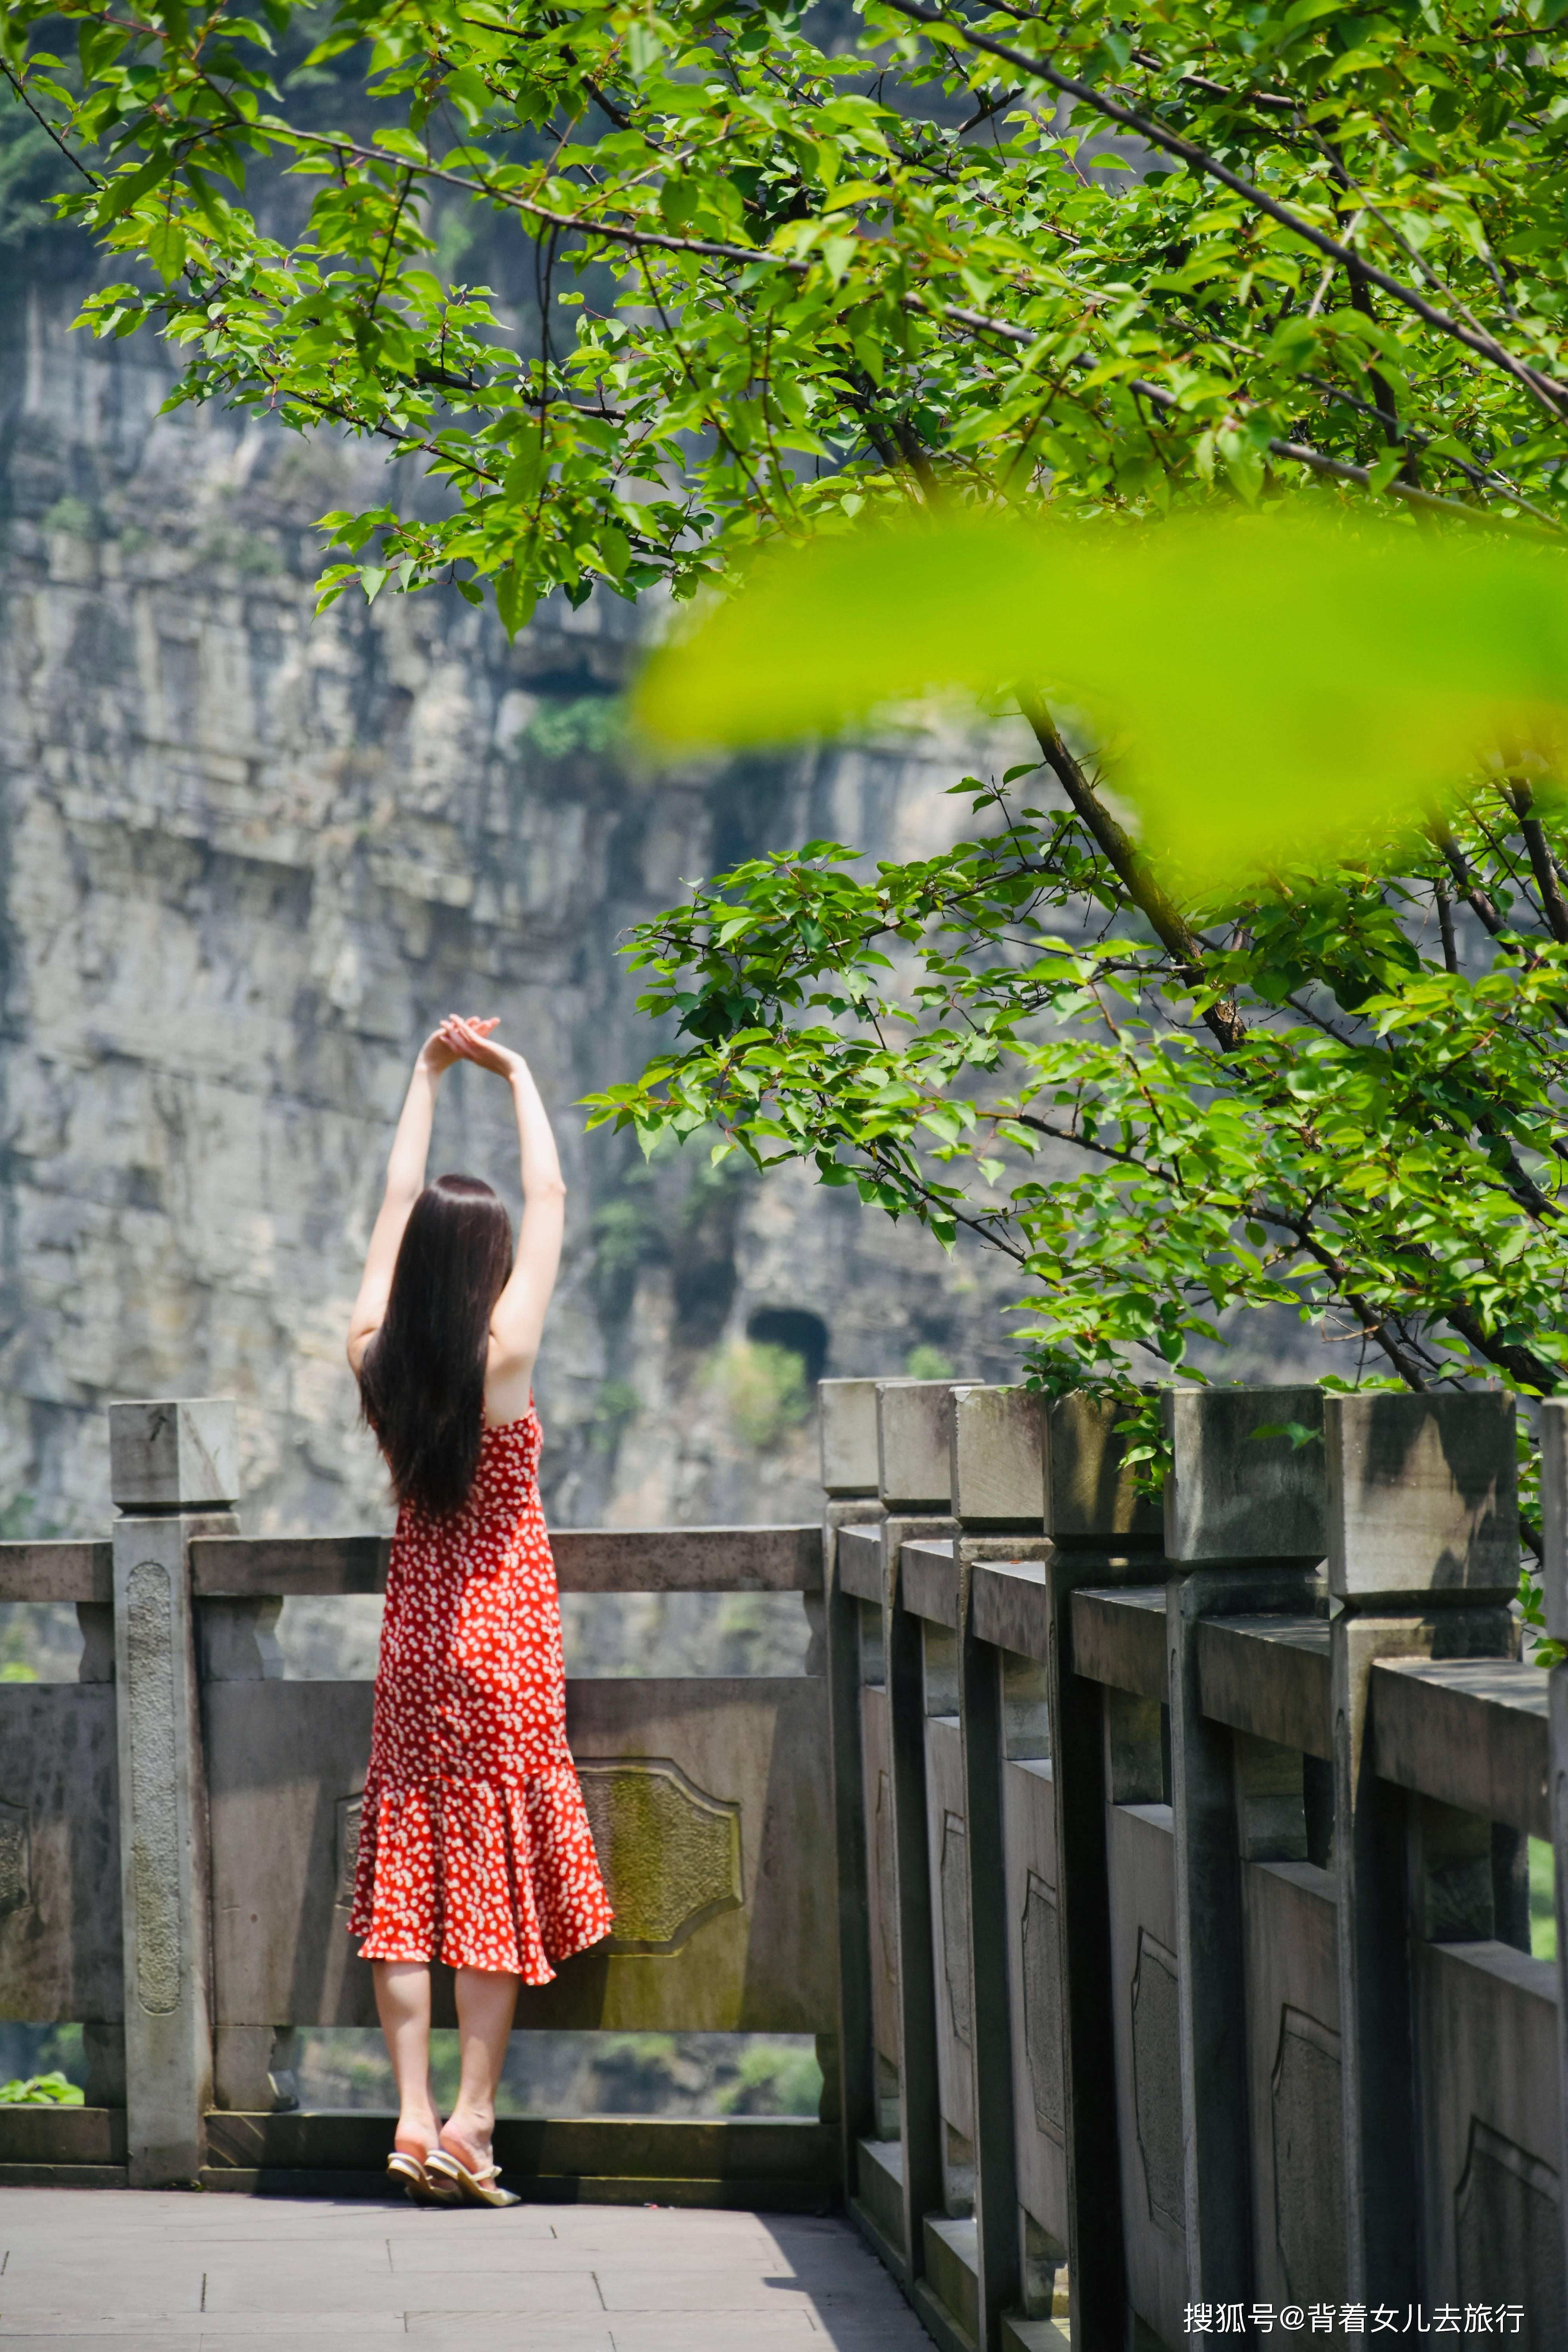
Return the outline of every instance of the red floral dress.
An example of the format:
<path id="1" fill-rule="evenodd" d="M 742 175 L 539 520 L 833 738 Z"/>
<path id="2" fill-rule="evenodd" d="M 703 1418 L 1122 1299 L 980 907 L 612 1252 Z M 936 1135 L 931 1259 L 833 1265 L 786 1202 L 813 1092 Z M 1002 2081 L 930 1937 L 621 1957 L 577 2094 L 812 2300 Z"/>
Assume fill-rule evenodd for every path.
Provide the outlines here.
<path id="1" fill-rule="evenodd" d="M 375 1690 L 372 1754 L 363 1798 L 350 1933 L 363 1936 L 363 1958 L 444 1963 L 515 1974 L 530 1985 L 550 1982 L 557 1962 L 602 1938 L 613 1919 L 566 1739 L 564 1673 L 557 1583 L 537 1483 L 542 1429 L 532 1405 L 521 1420 L 484 1430 L 475 1483 L 461 1511 L 437 1521 L 405 1504 L 394 1537 Z"/>

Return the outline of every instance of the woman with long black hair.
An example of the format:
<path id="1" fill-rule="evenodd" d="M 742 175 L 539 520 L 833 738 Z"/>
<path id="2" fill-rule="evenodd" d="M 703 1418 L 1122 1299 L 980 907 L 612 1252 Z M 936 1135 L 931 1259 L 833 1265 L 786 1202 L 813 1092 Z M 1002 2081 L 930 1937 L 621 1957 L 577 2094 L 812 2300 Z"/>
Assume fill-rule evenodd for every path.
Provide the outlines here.
<path id="1" fill-rule="evenodd" d="M 505 2205 L 491 2152 L 495 2097 L 520 1983 L 546 1983 L 561 1960 L 603 1937 L 612 1919 L 567 1742 L 558 1590 L 536 1482 L 541 1437 L 531 1380 L 561 1255 L 565 1194 L 549 1118 L 525 1061 L 494 1039 L 495 1021 L 447 1017 L 421 1049 L 399 1122 L 347 1344 L 364 1412 L 386 1459 L 399 1510 L 389 1571 L 350 1932 L 363 1937 L 399 2094 L 400 2114 L 388 2170 L 416 2199 Z M 488 1183 L 461 1174 L 424 1181 L 437 1083 L 458 1058 L 504 1077 L 517 1115 L 524 1206 L 514 1259 L 508 1213 Z M 454 1967 L 462 2070 L 457 2105 L 443 2126 L 429 2078 L 430 1961 Z"/>

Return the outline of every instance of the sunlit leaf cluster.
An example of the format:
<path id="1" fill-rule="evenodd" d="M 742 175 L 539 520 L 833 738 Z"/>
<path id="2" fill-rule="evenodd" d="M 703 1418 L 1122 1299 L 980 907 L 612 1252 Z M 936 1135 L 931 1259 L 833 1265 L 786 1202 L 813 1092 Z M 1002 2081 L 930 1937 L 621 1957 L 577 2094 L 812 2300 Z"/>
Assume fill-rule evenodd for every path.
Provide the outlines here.
<path id="1" fill-rule="evenodd" d="M 986 507 L 1160 512 L 1185 497 L 1346 483 L 1421 506 L 1560 520 L 1564 281 L 1563 47 L 1551 0 L 1487 9 L 1414 0 L 1375 14 L 1332 0 L 999 6 L 877 0 L 799 13 L 720 0 L 597 0 L 551 9 L 529 0 L 347 0 L 323 7 L 15 0 L 0 37 L 12 81 L 78 163 L 71 212 L 133 269 L 89 305 L 98 332 L 160 328 L 184 362 L 176 398 L 238 403 L 284 421 L 375 437 L 444 485 L 445 510 L 388 504 L 331 518 L 343 557 L 324 587 L 490 583 L 509 627 L 548 589 L 686 592 L 753 543 L 946 488 Z M 533 311 L 437 267 L 437 220 L 468 211 L 533 258 Z"/>
<path id="2" fill-rule="evenodd" d="M 1289 1306 L 1344 1339 L 1343 1377 L 1375 1369 L 1417 1384 L 1491 1372 L 1537 1392 L 1557 1386 L 1568 1363 L 1558 1171 L 1564 1148 L 1561 1090 L 1568 1058 L 1568 947 L 1548 936 L 1503 833 L 1518 824 L 1479 800 L 1444 840 L 1500 935 L 1463 971 L 1445 952 L 1457 899 L 1474 936 L 1489 940 L 1436 844 L 1422 872 L 1392 886 L 1362 870 L 1286 872 L 1268 893 L 1200 925 L 1207 968 L 1197 982 L 1134 922 L 1096 940 L 1085 915 L 1118 897 L 1114 874 L 1082 849 L 1072 818 L 1020 780 L 974 790 L 989 832 L 943 856 L 875 872 L 833 843 L 742 866 L 639 934 L 648 1011 L 675 1017 L 678 1042 L 635 1086 L 608 1091 L 598 1113 L 636 1124 L 645 1137 L 714 1125 L 760 1165 L 795 1156 L 886 1210 L 920 1218 L 945 1241 L 967 1226 L 1016 1259 L 1034 1374 L 1048 1388 L 1104 1387 L 1193 1368 L 1192 1351 L 1237 1304 Z M 1237 1033 L 1224 1045 L 1192 1015 L 1224 1003 Z"/>

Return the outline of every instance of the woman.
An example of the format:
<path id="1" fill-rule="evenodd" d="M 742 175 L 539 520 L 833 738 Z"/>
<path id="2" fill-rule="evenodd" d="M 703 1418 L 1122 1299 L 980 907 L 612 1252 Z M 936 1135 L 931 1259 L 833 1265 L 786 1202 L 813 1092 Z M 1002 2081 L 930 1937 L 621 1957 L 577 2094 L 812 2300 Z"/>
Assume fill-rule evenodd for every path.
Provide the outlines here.
<path id="1" fill-rule="evenodd" d="M 558 1267 L 565 1195 L 550 1122 L 526 1062 L 493 1039 L 496 1021 L 447 1017 L 421 1050 L 400 1118 L 347 1344 L 365 1417 L 380 1442 L 400 1508 L 390 1563 L 350 1932 L 363 1937 L 401 2105 L 389 2171 L 418 2200 L 509 2204 L 490 2153 L 495 2099 L 520 1982 L 549 1982 L 555 1963 L 603 1937 L 612 1919 L 567 1742 L 558 1591 L 536 1482 L 541 1437 L 531 1378 Z M 448 1175 L 424 1185 L 436 1094 L 442 1073 L 459 1058 L 499 1075 L 509 1083 L 518 1124 L 524 1207 L 515 1259 L 504 1205 L 480 1179 Z M 454 1967 L 462 2070 L 457 2105 L 442 2126 L 429 2079 L 430 1961 Z"/>

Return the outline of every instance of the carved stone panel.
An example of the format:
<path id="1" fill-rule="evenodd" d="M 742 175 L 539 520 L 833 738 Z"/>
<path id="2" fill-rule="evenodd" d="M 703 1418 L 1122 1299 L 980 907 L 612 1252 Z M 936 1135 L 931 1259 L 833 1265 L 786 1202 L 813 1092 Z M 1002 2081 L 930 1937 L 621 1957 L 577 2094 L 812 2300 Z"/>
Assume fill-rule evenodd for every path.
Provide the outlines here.
<path id="1" fill-rule="evenodd" d="M 934 2000 L 934 2049 L 939 2111 L 949 2134 L 966 2143 L 974 2134 L 973 2021 L 968 1876 L 969 1845 L 966 1829 L 963 1747 L 956 1717 L 928 1717 L 924 1726 L 926 1798 L 923 1833 L 930 1897 L 927 1923 Z M 950 2176 L 948 2192 L 961 2208 L 968 2192 Z"/>
<path id="2" fill-rule="evenodd" d="M 889 1995 L 897 1997 L 897 1940 L 893 1909 L 894 1863 L 894 1842 L 891 1782 L 889 1771 L 879 1772 L 875 1827 L 878 1891 L 884 1979 Z"/>
<path id="3" fill-rule="evenodd" d="M 1058 1914 L 1055 1893 L 1032 1869 L 1027 1872 L 1026 1901 L 1022 1922 L 1023 1991 L 1026 2050 L 1037 2126 L 1059 2145 L 1065 2145 L 1065 2101 Z"/>
<path id="4" fill-rule="evenodd" d="M 347 1910 L 352 1907 L 358 1863 L 363 1811 L 363 1794 L 340 1798 L 336 1809 L 336 1907 Z"/>
<path id="5" fill-rule="evenodd" d="M 834 2021 L 836 1895 L 823 1685 L 807 1678 L 752 1676 L 568 1683 L 568 1730 L 617 1916 L 618 1935 L 564 1962 L 551 1983 L 521 1991 L 519 2026 L 569 2030 L 825 2032 Z M 370 1969 L 345 1932 L 363 1779 L 371 1745 L 372 1685 L 263 1680 L 211 1685 L 205 1696 L 217 2022 L 226 2025 L 371 2025 L 376 2017 Z M 437 2025 L 452 2021 L 451 1974 L 438 1969 L 432 1987 Z"/>
<path id="6" fill-rule="evenodd" d="M 1067 2176 L 1065 2068 L 1058 1955 L 1058 1865 L 1054 1780 L 1048 1760 L 1031 1758 L 1005 1762 L 1002 1780 L 1012 2093 L 1017 2195 L 1028 2229 L 1042 2233 L 1061 2258 L 1071 2233 Z"/>
<path id="7" fill-rule="evenodd" d="M 616 1919 L 609 1950 L 650 1955 L 676 1953 L 707 1921 L 743 1903 L 740 1806 L 700 1790 L 671 1759 L 655 1758 L 579 1764 L 584 1803 Z"/>
<path id="8" fill-rule="evenodd" d="M 127 1678 L 131 1727 L 133 1840 L 130 1864 L 135 1921 L 135 1990 L 142 2008 L 151 2015 L 168 2015 L 177 2008 L 184 1957 L 180 1906 L 179 1804 L 176 1776 L 173 1606 L 168 1570 L 151 1559 L 132 1567 L 128 1579 Z"/>
<path id="9" fill-rule="evenodd" d="M 1454 2194 L 1458 2294 L 1460 2302 L 1523 2305 L 1524 2316 L 1517 2341 L 1524 2352 L 1559 2352 L 1568 2339 L 1568 2295 L 1565 2292 L 1561 2183 L 1556 2170 L 1476 2117 L 1471 2119 L 1467 2165 Z"/>
<path id="10" fill-rule="evenodd" d="M 1118 2160 L 1128 2302 L 1153 2340 L 1173 2348 L 1187 2342 L 1184 2310 L 1195 2288 L 1189 2277 L 1184 2218 L 1173 1820 L 1169 1806 L 1113 1802 L 1106 1807 Z"/>
<path id="11" fill-rule="evenodd" d="M 879 1686 L 864 1686 L 860 1693 L 865 1831 L 872 2034 L 876 2052 L 888 2067 L 897 2069 L 900 2044 L 898 2023 L 898 1949 L 894 1909 L 894 1843 L 886 1690 Z"/>
<path id="12" fill-rule="evenodd" d="M 1178 1978 L 1176 1958 L 1168 1949 L 1141 1927 L 1131 1993 L 1134 2098 L 1138 2141 L 1151 2219 L 1170 2236 L 1184 2236 L 1183 2138 L 1178 2039 Z"/>
<path id="13" fill-rule="evenodd" d="M 0 1690 L 0 2017 L 26 2020 L 77 2019 L 89 2030 L 121 2015 L 122 1951 L 114 1689 L 110 1684 L 5 1684 Z"/>
<path id="14" fill-rule="evenodd" d="M 1271 2079 L 1276 2229 L 1277 2243 L 1289 2293 L 1296 2300 L 1342 2302 L 1347 2294 L 1342 2143 L 1342 2078 L 1340 2035 L 1300 2010 L 1286 2004 L 1282 2009 L 1278 2053 Z"/>
<path id="15" fill-rule="evenodd" d="M 25 1807 L 0 1801 L 0 1916 L 25 1906 L 31 1901 L 29 1815 Z"/>
<path id="16" fill-rule="evenodd" d="M 967 1844 L 964 1821 L 961 1816 L 947 1811 L 943 1818 L 940 1875 L 944 1969 L 952 2029 L 957 2039 L 967 2046 L 972 2041 L 973 1997 L 969 1944 L 969 1912 Z"/>

